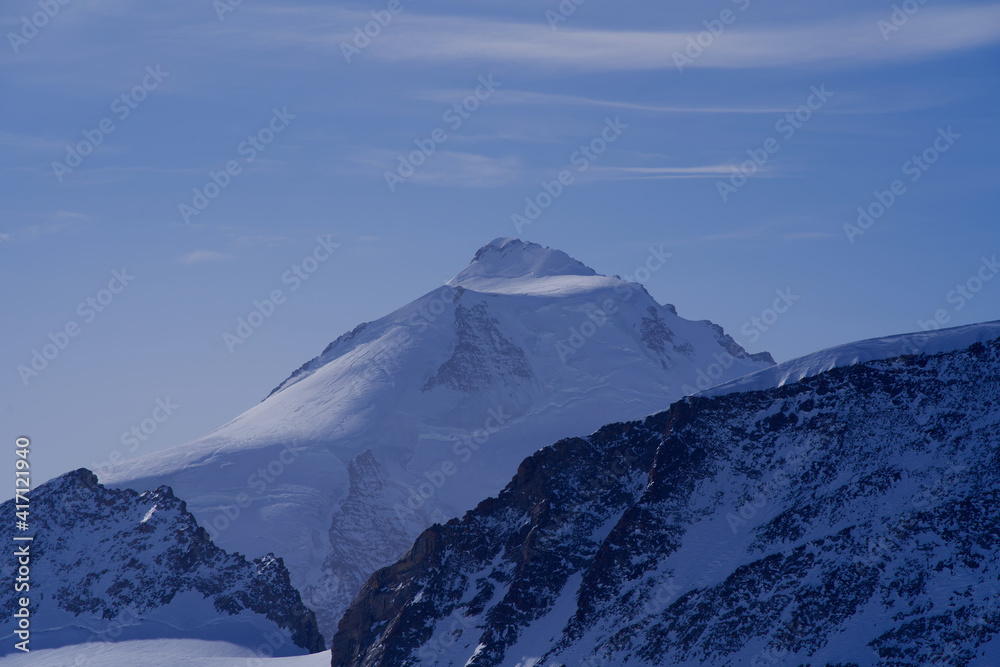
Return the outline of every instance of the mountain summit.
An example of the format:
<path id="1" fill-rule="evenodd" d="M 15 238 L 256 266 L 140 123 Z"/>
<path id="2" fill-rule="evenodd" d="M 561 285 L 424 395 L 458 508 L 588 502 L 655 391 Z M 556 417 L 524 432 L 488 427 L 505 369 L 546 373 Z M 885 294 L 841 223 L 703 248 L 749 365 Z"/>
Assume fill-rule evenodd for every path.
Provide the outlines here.
<path id="1" fill-rule="evenodd" d="M 535 243 L 525 242 L 515 238 L 497 238 L 481 248 L 475 255 L 471 264 L 448 282 L 449 286 L 485 291 L 497 288 L 508 290 L 519 286 L 530 290 L 532 280 L 566 276 L 597 276 L 595 271 L 561 251 L 543 247 Z"/>
<path id="2" fill-rule="evenodd" d="M 639 284 L 600 275 L 564 253 L 514 239 L 496 239 L 478 251 L 471 264 L 449 282 L 392 313 L 342 335 L 285 379 L 265 400 L 212 433 L 191 443 L 97 472 L 105 484 L 138 489 L 170 485 L 221 547 L 256 557 L 272 552 L 282 557 L 306 604 L 316 611 L 321 631 L 331 638 L 341 614 L 372 571 L 396 560 L 428 525 L 456 517 L 505 486 L 521 460 L 559 437 L 587 434 L 606 422 L 638 418 L 662 409 L 686 393 L 772 366 L 769 355 L 749 355 L 714 323 L 681 319 L 672 306 L 658 304 Z"/>

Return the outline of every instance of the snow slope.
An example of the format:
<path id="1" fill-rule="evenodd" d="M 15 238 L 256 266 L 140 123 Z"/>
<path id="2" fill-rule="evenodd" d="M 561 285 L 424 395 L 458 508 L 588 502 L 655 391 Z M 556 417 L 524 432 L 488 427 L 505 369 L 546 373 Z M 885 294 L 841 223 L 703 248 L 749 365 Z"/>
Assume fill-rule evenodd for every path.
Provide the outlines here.
<path id="1" fill-rule="evenodd" d="M 568 438 L 527 457 L 508 486 L 459 520 L 427 529 L 398 562 L 373 574 L 347 612 L 333 641 L 333 667 L 463 666 L 468 667 L 629 667 L 717 665 L 995 666 L 1000 663 L 1000 339 L 996 322 L 935 333 L 923 354 L 898 355 L 898 340 L 869 341 L 815 356 L 836 366 L 775 387 L 687 398 L 640 422 L 608 425 L 587 438 Z M 817 369 L 810 359 L 790 368 Z"/>
<path id="2" fill-rule="evenodd" d="M 15 654 L 0 658 L 0 665 L 7 667 L 177 667 L 326 667 L 330 664 L 330 652 L 326 651 L 309 655 L 269 659 L 266 642 L 254 650 L 225 642 L 188 639 L 156 639 L 113 642 L 101 642 L 57 648 L 34 649 L 28 654 Z"/>
<path id="3" fill-rule="evenodd" d="M 871 339 L 825 349 L 718 385 L 699 394 L 703 396 L 718 396 L 733 392 L 761 390 L 780 386 L 836 368 L 859 364 L 874 360 L 913 354 L 933 354 L 965 348 L 976 342 L 984 343 L 1000 336 L 1000 320 L 971 325 Z"/>
<path id="4" fill-rule="evenodd" d="M 640 285 L 600 275 L 564 253 L 514 239 L 497 239 L 479 250 L 471 264 L 448 283 L 379 320 L 362 325 L 339 338 L 279 385 L 265 400 L 203 439 L 98 472 L 103 483 L 134 488 L 170 485 L 220 546 L 252 556 L 271 552 L 282 556 L 307 605 L 317 611 L 321 630 L 330 637 L 341 614 L 372 571 L 395 560 L 427 526 L 461 514 L 484 497 L 501 490 L 522 458 L 561 436 L 587 433 L 609 421 L 637 418 L 663 408 L 681 396 L 774 364 L 767 354 L 749 355 L 712 322 L 684 320 L 671 306 L 659 305 Z"/>

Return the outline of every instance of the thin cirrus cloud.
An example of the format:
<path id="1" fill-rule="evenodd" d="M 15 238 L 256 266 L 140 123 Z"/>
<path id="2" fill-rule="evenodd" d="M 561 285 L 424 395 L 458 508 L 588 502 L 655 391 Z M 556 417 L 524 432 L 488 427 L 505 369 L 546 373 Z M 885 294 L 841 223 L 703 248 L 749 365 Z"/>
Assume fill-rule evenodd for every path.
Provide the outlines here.
<path id="1" fill-rule="evenodd" d="M 674 53 L 682 53 L 703 28 L 699 23 L 681 28 L 673 26 L 660 30 L 618 30 L 563 26 L 554 32 L 545 21 L 520 22 L 495 20 L 485 16 L 421 15 L 412 10 L 395 17 L 359 58 L 401 63 L 480 61 L 489 64 L 512 64 L 547 70 L 557 69 L 598 72 L 676 70 Z M 1000 39 L 1000 3 L 924 6 L 886 39 L 877 23 L 891 16 L 891 4 L 868 13 L 806 23 L 764 23 L 767 18 L 756 5 L 736 14 L 737 19 L 686 67 L 736 69 L 811 65 L 852 66 L 919 60 L 997 43 Z M 254 50 L 283 48 L 306 53 L 325 52 L 341 57 L 342 44 L 352 43 L 355 29 L 372 19 L 368 12 L 328 6 L 239 6 L 239 29 L 233 21 L 218 22 L 210 4 L 190 3 L 201 23 L 167 23 L 167 27 L 144 27 L 136 32 L 148 43 L 192 46 L 192 57 L 203 58 L 219 49 Z M 66 53 L 57 49 L 31 49 L 41 58 L 63 58 Z M 278 58 L 267 61 L 274 66 L 303 66 L 299 60 Z M 13 54 L 0 52 L 0 61 L 11 60 Z M 192 33 L 202 38 L 191 43 Z M 22 52 L 17 60 L 33 55 Z"/>
<path id="2" fill-rule="evenodd" d="M 82 222 L 90 220 L 91 216 L 85 214 L 64 210 L 60 210 L 35 216 L 43 221 L 0 233 L 0 243 L 11 243 L 21 241 L 33 241 L 45 237 L 50 236 L 74 229 Z"/>
<path id="3" fill-rule="evenodd" d="M 677 241 L 677 245 L 689 245 L 703 243 L 742 241 L 751 239 L 770 238 L 792 241 L 812 241 L 836 239 L 844 238 L 842 234 L 816 228 L 825 226 L 825 221 L 821 219 L 791 217 L 791 218 L 770 220 L 764 224 L 748 227 L 737 228 Z"/>
<path id="4" fill-rule="evenodd" d="M 221 252 L 208 250 L 197 250 L 182 255 L 176 258 L 176 262 L 182 264 L 194 264 L 212 262 L 228 261 L 232 259 L 232 256 Z"/>
<path id="5" fill-rule="evenodd" d="M 403 177 L 404 182 L 443 187 L 478 188 L 501 187 L 522 181 L 525 168 L 517 158 L 510 156 L 497 157 L 458 151 L 437 151 L 414 169 L 412 174 Z M 399 162 L 405 152 L 396 152 L 380 149 L 366 149 L 343 165 L 339 171 L 344 175 L 361 173 L 382 178 L 389 174 L 400 175 L 398 170 Z"/>
<path id="6" fill-rule="evenodd" d="M 735 24 L 708 46 L 688 67 L 733 68 L 776 67 L 823 63 L 842 66 L 869 65 L 873 63 L 916 60 L 993 44 L 1000 41 L 1000 4 L 924 7 L 886 39 L 877 25 L 882 14 L 814 23 L 772 27 Z M 671 31 L 619 31 L 564 28 L 554 32 L 545 24 L 499 22 L 473 18 L 402 16 L 391 38 L 384 38 L 370 48 L 372 57 L 392 62 L 478 60 L 499 63 L 505 62 L 542 67 L 598 71 L 676 69 L 674 53 L 683 52 L 697 32 Z"/>
<path id="7" fill-rule="evenodd" d="M 695 178 L 718 178 L 724 176 L 730 176 L 733 172 L 738 171 L 738 166 L 734 164 L 719 164 L 715 165 L 680 167 L 599 167 L 594 169 L 594 176 L 599 180 L 657 180 Z M 760 168 L 759 172 L 768 171 Z"/>
<path id="8" fill-rule="evenodd" d="M 710 106 L 679 106 L 648 104 L 599 99 L 572 95 L 546 93 L 518 90 L 502 90 L 495 93 L 490 104 L 533 106 L 531 105 L 550 106 L 554 105 L 577 106 L 594 106 L 643 112 L 684 114 L 763 114 L 782 113 L 794 111 L 795 107 Z M 451 91 L 434 91 L 418 94 L 419 99 L 446 103 L 461 99 L 463 91 L 453 90 Z"/>
<path id="9" fill-rule="evenodd" d="M 453 187 L 501 187 L 515 183 L 522 179 L 523 168 L 516 158 L 508 156 L 496 158 L 478 154 L 452 151 L 443 151 L 436 155 L 437 160 L 429 160 L 426 168 L 417 170 L 411 178 L 415 182 L 425 185 Z"/>
<path id="10" fill-rule="evenodd" d="M 0 131 L 0 146 L 10 149 L 18 149 L 30 152 L 52 152 L 61 150 L 65 148 L 65 144 L 54 140 L 28 135 L 10 133 Z"/>
<path id="11" fill-rule="evenodd" d="M 516 158 L 508 156 L 495 157 L 486 155 L 453 151 L 441 151 L 431 156 L 409 176 L 403 179 L 411 184 L 443 187 L 480 188 L 501 187 L 522 182 L 527 182 L 545 175 L 547 171 L 527 168 Z M 695 166 L 661 166 L 657 167 L 625 166 L 593 167 L 587 171 L 581 180 L 588 182 L 623 180 L 656 180 L 694 178 L 707 178 L 728 176 L 738 169 L 737 164 L 726 164 Z M 398 160 L 400 155 L 387 151 L 368 151 L 364 157 L 354 161 L 353 166 L 345 167 L 344 173 L 356 173 L 363 171 L 370 175 L 384 177 L 386 173 L 397 174 L 394 159 Z M 765 169 L 761 169 L 761 175 L 765 175 Z"/>
<path id="12" fill-rule="evenodd" d="M 550 173 L 552 169 L 530 168 L 513 156 L 495 156 L 455 151 L 438 151 L 402 180 L 412 185 L 469 188 L 491 188 L 531 181 Z M 675 166 L 593 166 L 581 177 L 581 181 L 591 182 L 633 180 L 656 180 L 727 177 L 739 169 L 737 165 L 730 162 L 710 165 Z M 380 149 L 366 149 L 339 169 L 344 174 L 365 174 L 371 177 L 385 178 L 386 174 L 400 175 L 396 168 L 403 154 Z M 758 176 L 773 175 L 769 168 L 760 168 Z"/>

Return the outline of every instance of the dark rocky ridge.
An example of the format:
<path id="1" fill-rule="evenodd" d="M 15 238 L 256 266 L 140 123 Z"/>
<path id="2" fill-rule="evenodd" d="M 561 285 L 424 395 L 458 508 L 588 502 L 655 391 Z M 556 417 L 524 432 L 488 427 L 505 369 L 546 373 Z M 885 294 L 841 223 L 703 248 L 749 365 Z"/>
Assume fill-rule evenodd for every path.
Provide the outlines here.
<path id="1" fill-rule="evenodd" d="M 451 357 L 440 366 L 435 375 L 429 378 L 421 391 L 428 391 L 437 386 L 446 386 L 457 391 L 469 393 L 481 390 L 487 390 L 495 383 L 512 384 L 507 378 L 533 379 L 533 375 L 523 350 L 507 339 L 499 328 L 497 320 L 491 316 L 485 304 L 477 303 L 469 307 L 459 304 L 457 296 L 454 317 L 457 340 Z"/>
<path id="2" fill-rule="evenodd" d="M 460 519 L 427 530 L 401 561 L 374 574 L 345 615 L 333 640 L 333 666 L 513 665 L 532 655 L 543 665 L 807 664 L 968 665 L 1000 647 L 1000 339 L 957 351 L 929 356 L 912 355 L 839 368 L 772 390 L 684 400 L 644 421 L 606 426 L 589 438 L 562 441 L 526 459 L 507 488 Z"/>
<path id="3" fill-rule="evenodd" d="M 404 664 L 405 656 L 428 640 L 430 627 L 422 622 L 442 613 L 446 617 L 460 609 L 461 593 L 471 582 L 465 572 L 488 567 L 500 552 L 511 565 L 497 569 L 476 585 L 476 594 L 465 607 L 481 614 L 498 587 L 507 590 L 502 600 L 488 612 L 494 624 L 489 633 L 503 646 L 505 633 L 531 617 L 532 606 L 550 601 L 571 574 L 585 565 L 599 546 L 591 534 L 610 518 L 636 500 L 643 486 L 643 470 L 648 470 L 663 424 L 654 417 L 645 423 L 617 424 L 606 427 L 589 439 L 566 439 L 524 461 L 512 483 L 496 498 L 487 499 L 463 519 L 427 529 L 399 562 L 378 572 L 370 579 L 342 621 L 335 640 L 334 655 L 366 653 L 366 659 L 377 659 L 369 664 Z M 420 582 L 427 604 L 412 604 L 415 582 Z M 454 577 L 432 577 L 433 573 L 454 573 Z M 592 480 L 577 488 L 574 479 Z M 567 524 L 573 529 L 564 534 Z M 594 447 L 595 440 L 604 446 Z"/>

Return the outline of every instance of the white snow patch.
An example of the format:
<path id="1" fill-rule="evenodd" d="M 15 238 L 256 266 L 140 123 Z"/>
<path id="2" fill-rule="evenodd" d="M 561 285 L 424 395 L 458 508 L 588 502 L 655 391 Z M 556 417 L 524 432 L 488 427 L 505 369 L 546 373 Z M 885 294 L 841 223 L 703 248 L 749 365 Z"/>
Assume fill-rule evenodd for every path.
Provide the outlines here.
<path id="1" fill-rule="evenodd" d="M 261 667 L 326 667 L 331 663 L 332 657 L 329 651 L 303 656 L 276 658 L 262 658 L 253 650 L 225 642 L 184 639 L 155 639 L 104 643 L 96 642 L 53 649 L 34 648 L 29 654 L 4 656 L 0 661 L 4 667 L 97 667 L 176 667 L 181 664 L 187 667 L 246 667 L 251 664 Z"/>

